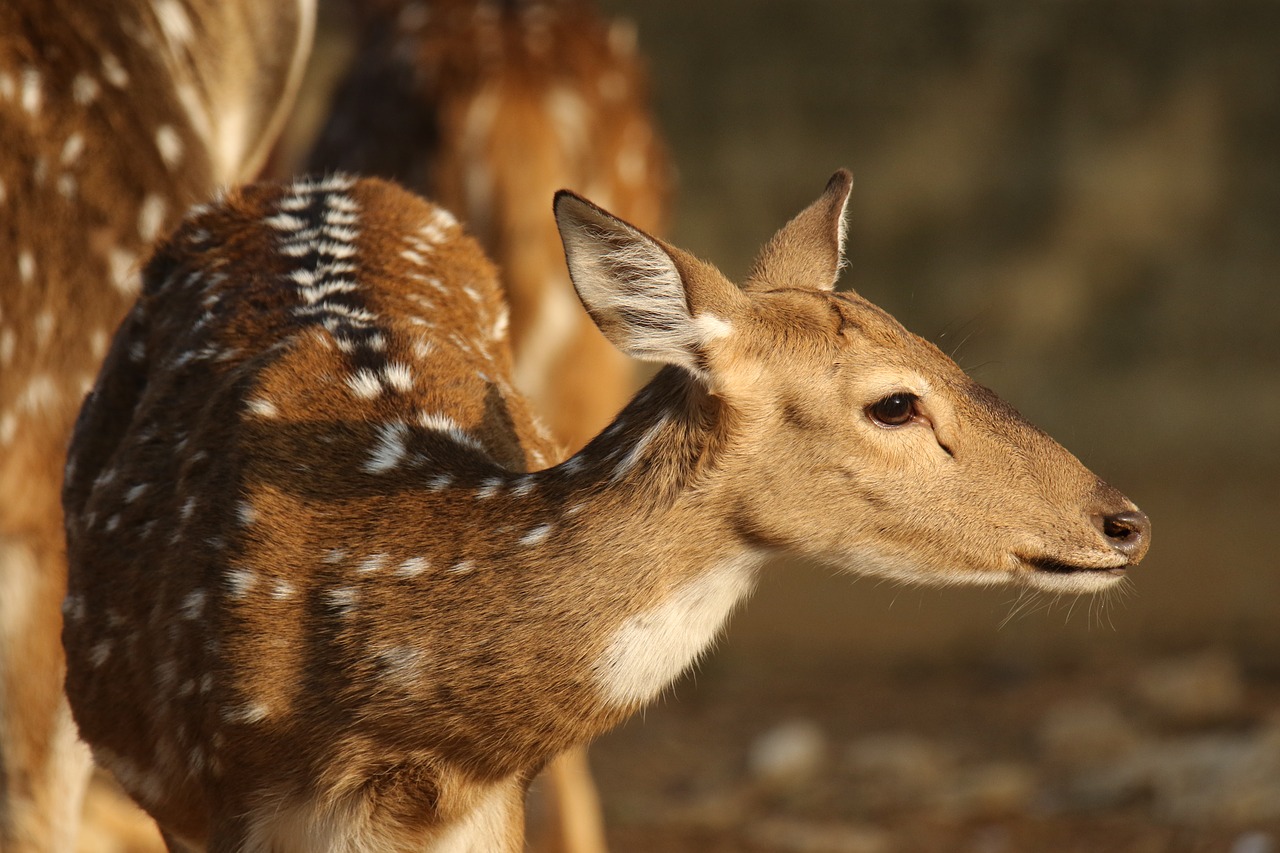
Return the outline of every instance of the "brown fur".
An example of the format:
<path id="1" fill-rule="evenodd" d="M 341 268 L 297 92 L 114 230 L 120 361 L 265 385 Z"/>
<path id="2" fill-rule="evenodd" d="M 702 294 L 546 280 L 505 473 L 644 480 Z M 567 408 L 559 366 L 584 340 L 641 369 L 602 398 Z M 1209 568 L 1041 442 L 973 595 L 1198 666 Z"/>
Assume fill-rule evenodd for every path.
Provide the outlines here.
<path id="1" fill-rule="evenodd" d="M 149 2 L 86 4 L 57 0 L 14 0 L 0 6 L 0 180 L 7 227 L 0 229 L 0 256 L 7 265 L 0 285 L 0 581 L 5 627 L 0 655 L 0 848 L 9 851 L 68 849 L 74 838 L 88 755 L 76 741 L 62 693 L 63 660 L 59 637 L 65 577 L 58 492 L 70 424 L 119 320 L 136 295 L 140 257 L 188 205 L 210 193 L 217 183 L 253 174 L 282 118 L 310 34 L 296 10 L 284 3 L 263 7 L 197 0 L 171 4 L 163 15 Z M 184 84 L 213 117 L 239 116 L 236 127 L 197 127 L 180 94 Z"/>
<path id="2" fill-rule="evenodd" d="M 1122 540 L 1105 536 L 1094 520 L 1137 510 L 937 351 L 857 295 L 833 293 L 848 173 L 837 174 L 820 200 L 776 235 L 742 290 L 709 266 L 565 192 L 555 207 L 575 285 L 591 313 L 627 351 L 669 364 L 585 450 L 559 465 L 511 382 L 511 355 L 499 320 L 504 307 L 493 268 L 446 213 L 386 183 L 341 178 L 244 189 L 191 216 L 147 268 L 145 291 L 120 331 L 72 439 L 64 497 L 71 576 L 67 610 L 68 694 L 86 741 L 168 833 L 190 846 L 221 850 L 520 849 L 522 789 L 551 757 L 608 730 L 657 694 L 706 648 L 772 551 L 811 556 L 845 568 L 928 582 L 977 581 L 1100 590 L 1141 559 L 1150 536 L 1143 517 Z M 876 426 L 869 413 L 887 392 L 917 389 L 919 413 L 900 428 Z"/>
<path id="3" fill-rule="evenodd" d="M 339 169 L 396 179 L 457 213 L 498 265 L 510 305 L 517 382 L 560 440 L 575 451 L 607 424 L 635 389 L 634 369 L 577 309 L 566 274 L 557 234 L 546 214 L 547 199 L 563 186 L 583 192 L 648 231 L 662 231 L 672 179 L 667 156 L 650 112 L 647 77 L 627 22 L 605 23 L 591 3 L 580 0 L 519 0 L 505 4 L 468 0 L 437 0 L 428 4 L 380 3 L 369 17 L 355 63 L 337 91 L 330 116 L 309 161 L 312 170 Z"/>

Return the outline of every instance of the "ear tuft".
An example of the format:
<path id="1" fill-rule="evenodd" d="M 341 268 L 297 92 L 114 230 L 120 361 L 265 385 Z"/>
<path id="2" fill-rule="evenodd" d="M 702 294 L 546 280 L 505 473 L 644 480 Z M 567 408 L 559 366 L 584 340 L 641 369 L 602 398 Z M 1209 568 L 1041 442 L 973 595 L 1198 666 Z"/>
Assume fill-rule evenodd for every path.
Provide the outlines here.
<path id="1" fill-rule="evenodd" d="M 607 338 L 628 355 L 638 359 L 682 366 L 695 374 L 702 373 L 702 347 L 713 338 L 705 314 L 694 316 L 686 282 L 671 250 L 652 237 L 572 192 L 562 190 L 556 195 L 554 209 L 572 282 L 588 313 Z"/>
<path id="2" fill-rule="evenodd" d="M 844 262 L 844 252 L 847 229 L 845 213 L 853 182 L 852 174 L 846 169 L 839 169 L 829 180 L 821 196 L 778 231 L 759 253 L 749 275 L 747 288 L 753 290 L 800 288 L 823 290 L 833 289 Z"/>

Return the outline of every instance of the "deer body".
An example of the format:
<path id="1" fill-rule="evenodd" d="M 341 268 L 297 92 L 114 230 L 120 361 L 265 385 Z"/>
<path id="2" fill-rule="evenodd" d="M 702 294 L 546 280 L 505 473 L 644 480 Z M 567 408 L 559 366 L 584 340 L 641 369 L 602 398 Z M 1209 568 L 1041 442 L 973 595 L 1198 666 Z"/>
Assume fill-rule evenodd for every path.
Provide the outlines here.
<path id="1" fill-rule="evenodd" d="M 0 5 L 0 205 L 6 222 L 0 236 L 0 509 L 0 850 L 71 850 L 89 764 L 62 695 L 63 658 L 59 638 L 66 575 L 59 490 L 69 430 L 120 319 L 137 295 L 139 261 L 184 209 L 223 183 L 254 175 L 283 119 L 309 50 L 312 10 L 309 2 L 259 4 L 205 0 L 168 0 L 85 4 L 52 0 L 11 0 Z"/>
<path id="2" fill-rule="evenodd" d="M 803 553 L 848 567 L 925 580 L 1035 583 L 1054 589 L 1100 589 L 1140 558 L 1147 541 L 1145 516 L 925 343 L 857 296 L 832 293 L 848 177 L 839 174 L 823 197 L 767 245 L 747 289 L 570 194 L 558 196 L 557 216 L 577 290 L 603 333 L 630 354 L 668 364 L 601 435 L 559 465 L 514 388 L 503 305 L 493 269 L 447 213 L 385 183 L 339 178 L 245 189 L 192 216 L 148 266 L 144 294 L 124 323 L 76 429 L 64 493 L 72 570 L 65 631 L 69 697 L 86 741 L 176 842 L 217 850 L 520 850 L 524 786 L 548 759 L 607 730 L 654 697 L 709 646 L 771 552 Z M 912 417 L 893 427 L 876 423 L 884 398 L 916 394 Z M 939 498 L 955 503 L 957 520 L 931 516 Z M 927 500 L 892 486 L 909 475 Z"/>

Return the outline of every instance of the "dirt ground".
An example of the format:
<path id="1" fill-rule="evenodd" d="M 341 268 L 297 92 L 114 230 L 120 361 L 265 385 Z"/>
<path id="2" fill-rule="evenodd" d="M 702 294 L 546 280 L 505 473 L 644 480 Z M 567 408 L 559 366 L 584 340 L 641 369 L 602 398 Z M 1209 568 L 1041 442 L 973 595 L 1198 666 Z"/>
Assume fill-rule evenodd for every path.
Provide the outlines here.
<path id="1" fill-rule="evenodd" d="M 598 743 L 592 755 L 607 806 L 614 851 L 792 851 L 814 853 L 901 851 L 1229 851 L 1248 853 L 1276 850 L 1280 835 L 1280 680 L 1275 672 L 1243 672 L 1229 654 L 1204 651 L 1165 659 L 1043 663 L 984 661 L 853 666 L 783 661 L 750 666 L 711 662 L 693 683 L 680 685 L 676 697 Z"/>

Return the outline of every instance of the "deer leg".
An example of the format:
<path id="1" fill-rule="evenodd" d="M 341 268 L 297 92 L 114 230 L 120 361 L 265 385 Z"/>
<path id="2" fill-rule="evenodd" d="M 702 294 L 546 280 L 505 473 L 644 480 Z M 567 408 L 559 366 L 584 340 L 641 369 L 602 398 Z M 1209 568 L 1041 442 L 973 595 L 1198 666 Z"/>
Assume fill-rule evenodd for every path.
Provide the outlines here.
<path id="1" fill-rule="evenodd" d="M 557 850 L 563 853 L 605 853 L 607 846 L 598 792 L 592 777 L 585 747 L 579 747 L 561 754 L 547 767 L 548 790 L 555 829 L 552 836 Z"/>

